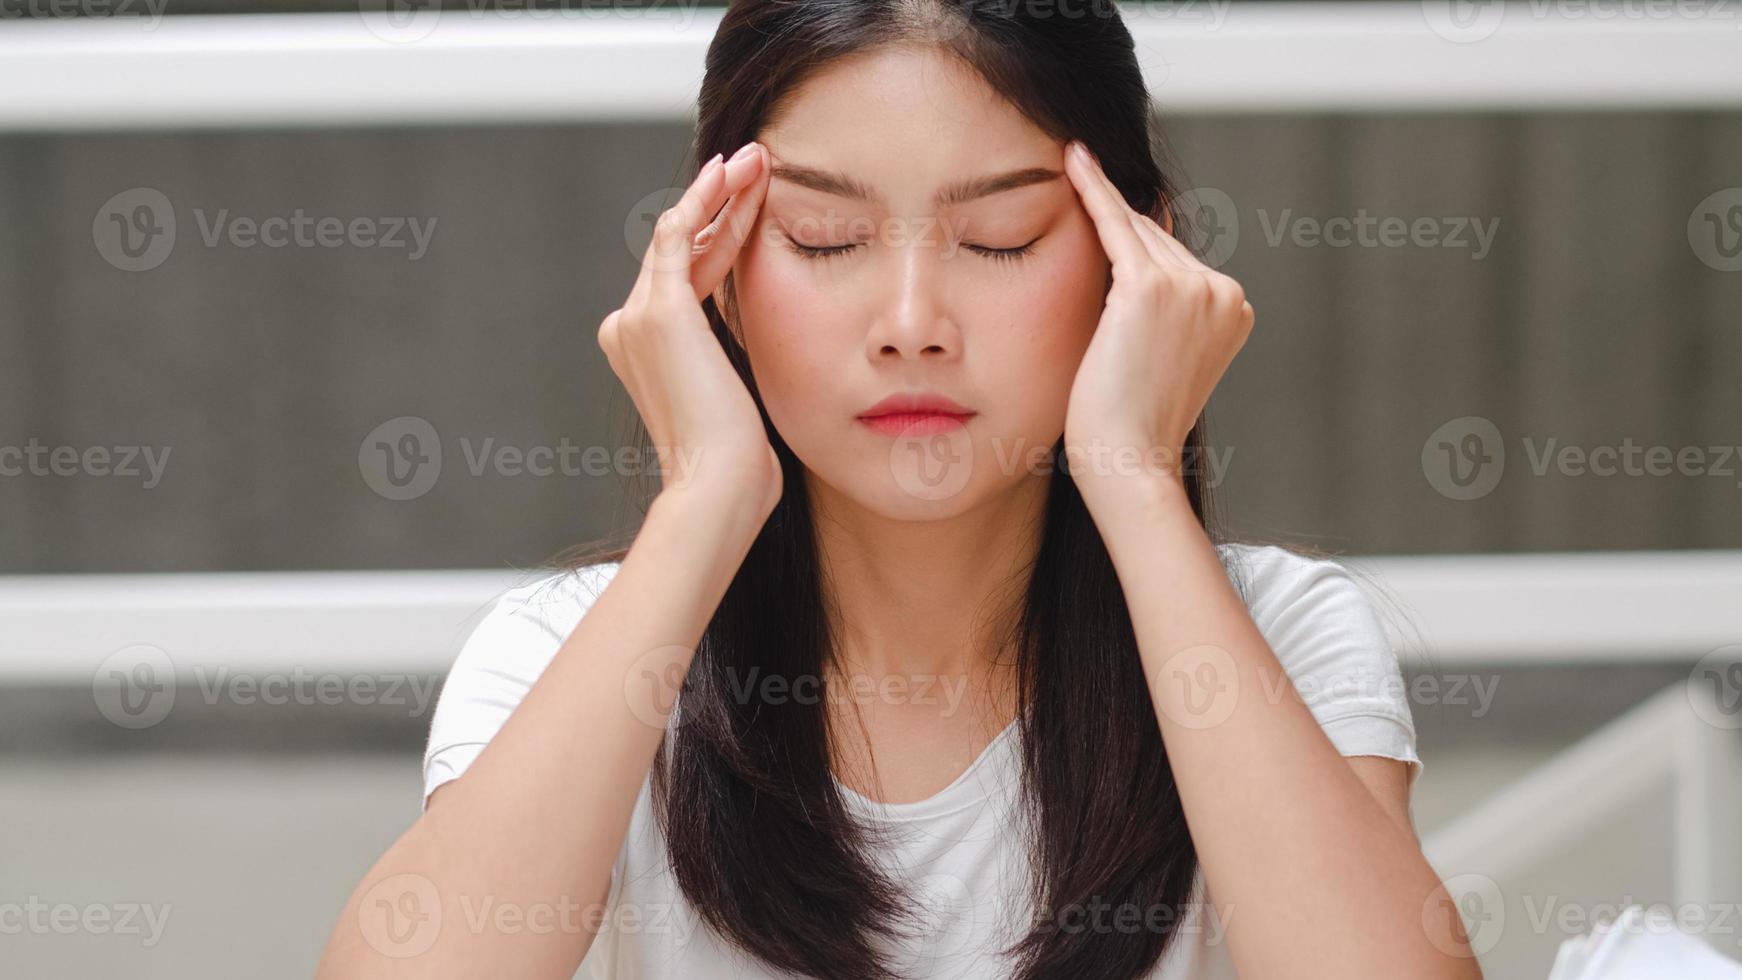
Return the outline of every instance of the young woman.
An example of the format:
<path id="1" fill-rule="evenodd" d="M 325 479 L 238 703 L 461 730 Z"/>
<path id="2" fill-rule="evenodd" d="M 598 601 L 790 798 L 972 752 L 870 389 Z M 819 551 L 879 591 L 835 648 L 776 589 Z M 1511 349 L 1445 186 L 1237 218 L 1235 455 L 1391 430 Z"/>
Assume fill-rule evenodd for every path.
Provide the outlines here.
<path id="1" fill-rule="evenodd" d="M 1176 241 L 1175 186 L 1160 170 L 1149 139 L 1150 105 L 1129 34 L 1110 5 L 861 0 L 733 0 L 708 53 L 696 147 L 711 158 L 660 221 L 628 300 L 601 323 L 597 338 L 659 451 L 666 478 L 630 547 L 511 591 L 486 615 L 457 658 L 431 726 L 423 814 L 365 877 L 341 917 L 321 968 L 323 977 L 590 977 L 644 980 L 950 978 L 1468 978 L 1481 976 L 1412 828 L 1408 794 L 1421 765 L 1396 660 L 1370 602 L 1341 565 L 1279 549 L 1220 542 L 1210 521 L 1200 412 L 1254 322 L 1240 287 Z"/>

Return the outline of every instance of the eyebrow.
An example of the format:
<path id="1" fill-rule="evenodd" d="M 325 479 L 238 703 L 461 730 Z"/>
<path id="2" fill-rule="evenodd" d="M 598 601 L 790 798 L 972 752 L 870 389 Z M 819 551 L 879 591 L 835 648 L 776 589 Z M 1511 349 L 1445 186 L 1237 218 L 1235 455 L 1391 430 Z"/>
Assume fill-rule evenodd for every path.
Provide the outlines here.
<path id="1" fill-rule="evenodd" d="M 1031 167 L 1003 173 L 979 176 L 952 183 L 940 189 L 934 197 L 933 206 L 941 209 L 969 202 L 995 193 L 1058 179 L 1063 176 L 1062 171 L 1041 167 Z M 771 175 L 820 192 L 876 205 L 884 204 L 881 195 L 857 179 L 839 172 L 797 164 L 776 162 L 772 166 Z"/>

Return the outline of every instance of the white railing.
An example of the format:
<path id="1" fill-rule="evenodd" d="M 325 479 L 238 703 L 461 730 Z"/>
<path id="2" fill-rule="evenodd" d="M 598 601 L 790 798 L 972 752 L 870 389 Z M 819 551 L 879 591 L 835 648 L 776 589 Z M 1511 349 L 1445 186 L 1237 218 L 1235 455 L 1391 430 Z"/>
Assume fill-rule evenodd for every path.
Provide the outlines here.
<path id="1" fill-rule="evenodd" d="M 1490 662 L 1577 663 L 1660 661 L 1692 662 L 1715 648 L 1742 642 L 1742 550 L 1706 550 L 1532 553 L 1500 555 L 1395 556 L 1346 559 L 1352 568 L 1371 571 L 1385 590 L 1395 594 L 1435 660 L 1449 664 Z M 1392 622 L 1394 641 L 1407 653 L 1417 638 L 1398 632 Z"/>
<path id="2" fill-rule="evenodd" d="M 1665 689 L 1583 739 L 1431 834 L 1424 842 L 1424 852 L 1448 882 L 1467 875 L 1499 882 L 1527 880 L 1532 871 L 1571 853 L 1587 835 L 1609 821 L 1636 815 L 1641 805 L 1656 801 L 1669 810 L 1674 860 L 1671 875 L 1675 903 L 1713 906 L 1742 900 L 1742 731 L 1714 722 L 1727 718 L 1706 678 L 1694 677 Z"/>
<path id="3" fill-rule="evenodd" d="M 441 673 L 479 616 L 504 589 L 530 580 L 537 571 L 388 572 L 0 576 L 0 685 L 28 682 L 90 685 L 107 656 L 140 644 L 161 648 L 180 669 L 228 667 L 239 671 L 394 672 Z M 1655 802 L 1669 808 L 1674 836 L 1672 878 L 1676 902 L 1716 906 L 1742 899 L 1742 718 L 1697 672 L 1621 716 L 1428 836 L 1423 848 L 1459 901 L 1491 902 L 1505 888 L 1531 890 L 1532 869 L 1576 854 L 1582 835 Z M 1698 551 L 1348 558 L 1404 607 L 1413 629 L 1393 637 L 1405 650 L 1424 640 L 1436 667 L 1655 661 L 1692 665 L 1707 654 L 1742 642 L 1742 551 Z M 1640 841 L 1641 849 L 1661 848 L 1662 841 Z"/>
<path id="4" fill-rule="evenodd" d="M 26 678 L 82 681 L 109 652 L 141 642 L 171 651 L 178 663 L 274 670 L 296 665 L 324 669 L 444 671 L 476 616 L 503 590 L 538 573 L 534 571 L 322 572 L 0 576 L 0 683 Z M 1385 594 L 1401 603 L 1405 630 L 1387 616 L 1395 643 L 1407 658 L 1420 642 L 1436 666 L 1661 661 L 1692 663 L 1708 651 L 1742 640 L 1742 551 L 1681 551 L 1349 558 L 1345 563 L 1374 577 Z"/>
<path id="5" fill-rule="evenodd" d="M 139 643 L 164 649 L 178 665 L 269 671 L 294 669 L 340 672 L 445 672 L 472 624 L 497 594 L 523 577 L 516 573 L 480 571 L 408 571 L 400 572 L 330 572 L 0 576 L 0 683 L 89 683 L 106 655 Z"/>
<path id="6" fill-rule="evenodd" d="M 272 14 L 0 20 L 0 131 L 294 127 L 691 119 L 706 49 L 723 11 L 683 2 L 626 10 L 547 11 L 478 9 L 420 10 L 395 17 L 393 0 L 362 0 L 351 14 Z M 1742 105 L 1742 9 L 1723 0 L 1667 5 L 1618 0 L 1567 0 L 1273 3 L 1220 0 L 1164 0 L 1121 5 L 1150 85 L 1163 113 L 1631 108 L 1735 108 Z M 1059 15 L 1082 4 L 1058 0 Z"/>

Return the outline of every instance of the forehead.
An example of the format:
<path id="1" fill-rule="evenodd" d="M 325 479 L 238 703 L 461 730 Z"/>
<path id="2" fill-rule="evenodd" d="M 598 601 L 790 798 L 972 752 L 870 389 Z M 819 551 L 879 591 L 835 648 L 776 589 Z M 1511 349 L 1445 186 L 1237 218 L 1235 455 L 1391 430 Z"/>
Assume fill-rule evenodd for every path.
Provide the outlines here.
<path id="1" fill-rule="evenodd" d="M 960 185 L 964 177 L 1059 166 L 1059 144 L 992 89 L 974 70 L 933 47 L 889 46 L 836 61 L 808 78 L 792 92 L 779 115 L 757 136 L 772 152 L 776 177 L 770 188 L 770 197 L 802 187 L 890 205 L 944 205 L 960 199 L 974 190 Z"/>

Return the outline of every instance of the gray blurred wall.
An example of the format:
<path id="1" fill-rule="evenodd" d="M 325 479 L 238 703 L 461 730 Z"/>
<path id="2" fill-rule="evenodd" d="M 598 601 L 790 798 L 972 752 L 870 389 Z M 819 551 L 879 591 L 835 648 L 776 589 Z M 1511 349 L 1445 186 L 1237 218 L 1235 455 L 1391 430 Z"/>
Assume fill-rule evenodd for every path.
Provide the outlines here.
<path id="1" fill-rule="evenodd" d="M 8 136 L 0 147 L 0 445 L 167 448 L 161 482 L 96 476 L 0 478 L 0 572 L 491 567 L 535 562 L 621 522 L 617 478 L 470 474 L 460 445 L 614 445 L 627 404 L 595 344 L 596 323 L 626 295 L 638 262 L 632 227 L 647 195 L 681 181 L 690 130 L 686 124 L 495 129 Z M 1690 242 L 1689 219 L 1709 194 L 1742 184 L 1742 120 L 1732 113 L 1181 118 L 1166 127 L 1192 186 L 1225 192 L 1240 232 L 1226 269 L 1247 287 L 1259 324 L 1211 407 L 1215 441 L 1234 450 L 1224 489 L 1235 532 L 1352 553 L 1742 547 L 1741 476 L 1533 475 L 1523 444 L 1714 446 L 1742 444 L 1742 275 L 1703 262 Z M 403 217 L 436 222 L 425 255 L 387 248 L 206 247 L 200 223 L 227 209 L 228 216 Z M 1288 218 L 1383 216 L 1499 222 L 1487 254 L 1465 247 L 1306 247 L 1266 237 Z M 359 446 L 376 425 L 404 415 L 429 421 L 446 453 L 441 480 L 415 500 L 388 500 L 361 476 Z M 1471 415 L 1493 421 L 1508 453 L 1500 485 L 1479 500 L 1452 500 L 1423 474 L 1422 446 L 1442 423 Z M 175 249 L 151 271 L 123 272 L 99 253 L 92 225 L 107 200 L 134 187 L 161 190 L 179 219 Z"/>

